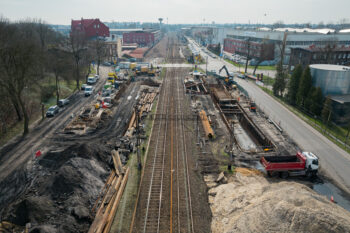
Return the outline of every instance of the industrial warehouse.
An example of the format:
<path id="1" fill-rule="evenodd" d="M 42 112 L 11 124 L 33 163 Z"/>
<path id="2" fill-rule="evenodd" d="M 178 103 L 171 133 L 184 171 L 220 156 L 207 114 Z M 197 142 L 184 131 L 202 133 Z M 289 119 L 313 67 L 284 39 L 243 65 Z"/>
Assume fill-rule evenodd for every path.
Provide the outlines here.
<path id="1" fill-rule="evenodd" d="M 326 24 L 269 22 L 259 23 L 273 16 L 267 11 L 254 23 L 218 23 L 226 11 L 216 15 L 218 22 L 210 19 L 205 7 L 214 11 L 216 7 L 204 1 L 198 11 L 190 7 L 192 20 L 202 16 L 198 24 L 176 22 L 172 10 L 183 20 L 189 20 L 185 6 L 194 6 L 191 1 L 183 3 L 169 1 L 167 15 L 159 16 L 162 5 L 151 2 L 115 3 L 109 2 L 107 8 L 88 0 L 78 7 L 84 17 L 72 16 L 71 8 L 64 8 L 64 24 L 27 19 L 23 21 L 14 21 L 10 4 L 5 6 L 10 19 L 0 18 L 0 110 L 0 233 L 73 232 L 104 233 L 112 232 L 151 233 L 227 233 L 231 232 L 258 233 L 272 232 L 307 233 L 350 232 L 350 20 Z M 32 2 L 44 12 L 46 6 Z M 17 4 L 23 6 L 33 11 L 32 6 Z M 51 4 L 61 10 L 62 5 Z M 150 21 L 138 21 L 142 17 Z M 242 13 L 246 4 L 242 3 Z"/>

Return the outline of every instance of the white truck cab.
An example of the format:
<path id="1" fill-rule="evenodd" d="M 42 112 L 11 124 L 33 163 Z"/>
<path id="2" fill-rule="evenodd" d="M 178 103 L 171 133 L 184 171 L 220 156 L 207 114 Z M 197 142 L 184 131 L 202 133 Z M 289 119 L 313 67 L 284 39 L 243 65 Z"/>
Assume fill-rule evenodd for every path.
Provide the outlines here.
<path id="1" fill-rule="evenodd" d="M 317 173 L 317 171 L 319 167 L 318 157 L 314 154 L 311 152 L 302 152 L 302 156 L 303 154 L 306 158 L 305 167 L 308 171 L 315 172 Z"/>

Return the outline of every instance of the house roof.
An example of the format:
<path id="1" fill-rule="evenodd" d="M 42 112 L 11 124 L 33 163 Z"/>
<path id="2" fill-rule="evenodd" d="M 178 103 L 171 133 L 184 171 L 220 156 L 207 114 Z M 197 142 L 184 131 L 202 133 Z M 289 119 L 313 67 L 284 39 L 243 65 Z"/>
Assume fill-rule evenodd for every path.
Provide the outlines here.
<path id="1" fill-rule="evenodd" d="M 96 22 L 94 21 L 99 19 L 82 19 L 80 20 L 72 20 L 72 24 L 71 22 L 72 27 L 83 26 L 85 28 L 92 24 L 94 22 Z"/>
<path id="2" fill-rule="evenodd" d="M 143 58 L 144 54 L 149 48 L 145 47 L 146 48 L 138 48 L 134 50 L 129 53 L 130 56 L 136 58 Z"/>
<path id="3" fill-rule="evenodd" d="M 303 50 L 311 52 L 322 52 L 326 51 L 326 48 L 322 47 L 311 46 L 307 48 L 296 47 L 298 48 L 292 48 L 292 50 L 295 49 Z M 333 49 L 330 50 L 333 52 L 345 52 L 350 51 L 350 47 L 345 47 L 345 46 L 343 47 L 337 47 Z"/>

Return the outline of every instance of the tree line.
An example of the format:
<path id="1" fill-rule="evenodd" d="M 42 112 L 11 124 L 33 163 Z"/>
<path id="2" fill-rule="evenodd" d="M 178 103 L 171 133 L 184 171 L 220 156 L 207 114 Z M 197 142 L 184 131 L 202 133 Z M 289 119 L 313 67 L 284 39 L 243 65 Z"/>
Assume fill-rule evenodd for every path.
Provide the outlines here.
<path id="1" fill-rule="evenodd" d="M 326 124 L 329 120 L 331 111 L 332 113 L 331 104 L 331 100 L 328 98 L 324 98 L 320 87 L 314 87 L 312 83 L 312 78 L 309 66 L 306 66 L 304 70 L 301 65 L 296 66 L 291 75 L 287 83 L 288 75 L 283 69 L 280 63 L 277 67 L 276 79 L 273 88 L 273 92 L 275 96 L 283 97 L 291 105 L 297 107 L 302 110 L 310 114 L 315 117 L 321 117 Z"/>
<path id="2" fill-rule="evenodd" d="M 105 57 L 106 51 L 105 43 L 98 39 L 91 41 L 86 39 L 82 33 L 72 33 L 70 37 L 66 37 L 50 28 L 47 24 L 40 20 L 29 20 L 17 22 L 11 22 L 4 18 L 0 18 L 0 130 L 0 135 L 4 135 L 12 126 L 18 122 L 23 121 L 23 134 L 26 135 L 29 131 L 29 121 L 35 114 L 43 110 L 43 103 L 55 95 L 57 103 L 61 94 L 60 85 L 61 81 L 71 82 L 76 81 L 76 90 L 80 90 L 80 82 L 88 77 L 91 71 L 90 68 L 91 61 L 96 61 L 97 65 L 97 72 L 99 72 L 99 66 Z"/>

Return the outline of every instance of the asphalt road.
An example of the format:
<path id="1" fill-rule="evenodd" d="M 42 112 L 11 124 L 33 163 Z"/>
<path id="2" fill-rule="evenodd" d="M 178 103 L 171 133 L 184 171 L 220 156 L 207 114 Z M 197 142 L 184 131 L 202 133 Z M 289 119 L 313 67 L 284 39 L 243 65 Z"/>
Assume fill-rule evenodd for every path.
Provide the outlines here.
<path id="1" fill-rule="evenodd" d="M 236 79 L 237 83 L 243 87 L 247 91 L 249 95 L 266 114 L 270 116 L 271 119 L 280 124 L 284 131 L 305 151 L 310 151 L 318 155 L 320 162 L 320 171 L 323 172 L 337 184 L 350 194 L 350 154 L 341 149 L 316 130 L 294 114 L 259 88 L 258 86 L 251 82 L 240 79 Z M 218 71 L 225 64 L 230 71 L 238 71 L 238 68 L 225 61 L 218 58 L 212 58 L 208 56 L 208 70 L 214 70 Z M 201 52 L 203 56 L 207 56 L 202 50 Z M 205 64 L 200 67 L 205 69 Z"/>
<path id="2" fill-rule="evenodd" d="M 45 153 L 48 146 L 45 141 L 58 130 L 60 130 L 67 122 L 71 120 L 71 115 L 79 112 L 83 106 L 92 102 L 95 97 L 92 95 L 88 97 L 84 97 L 84 91 L 75 94 L 74 100 L 68 105 L 62 109 L 60 111 L 57 115 L 51 118 L 46 118 L 43 122 L 38 125 L 22 140 L 15 139 L 7 144 L 13 144 L 11 149 L 6 149 L 7 145 L 4 145 L 0 150 L 0 182 L 20 166 L 24 166 L 31 158 L 34 158 L 35 151 L 40 150 Z M 101 89 L 107 78 L 107 74 L 110 70 L 110 67 L 100 67 L 100 80 L 95 85 L 95 95 L 100 88 Z"/>

